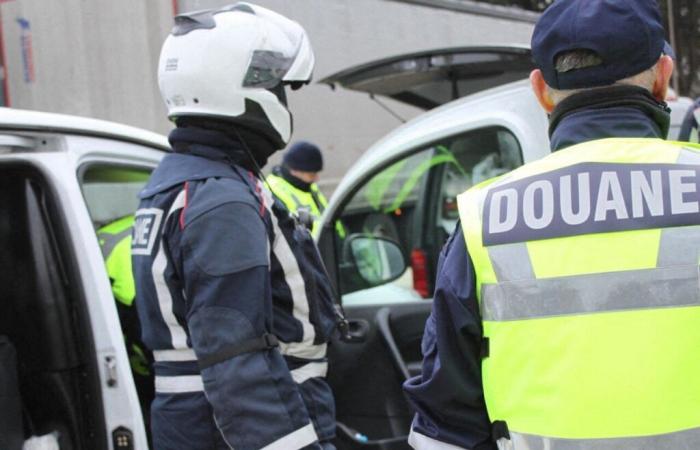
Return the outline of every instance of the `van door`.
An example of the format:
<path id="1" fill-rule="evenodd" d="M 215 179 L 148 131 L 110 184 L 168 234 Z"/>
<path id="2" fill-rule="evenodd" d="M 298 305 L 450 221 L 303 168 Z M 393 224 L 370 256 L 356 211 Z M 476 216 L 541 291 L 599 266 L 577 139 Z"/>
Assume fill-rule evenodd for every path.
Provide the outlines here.
<path id="1" fill-rule="evenodd" d="M 502 126 L 484 126 L 416 148 L 398 159 L 374 168 L 344 200 L 343 205 L 329 223 L 340 220 L 346 231 L 344 238 L 327 226 L 320 235 L 319 246 L 330 271 L 335 277 L 353 340 L 349 342 L 335 341 L 329 351 L 329 381 L 334 389 L 339 427 L 338 448 L 359 448 L 364 435 L 377 448 L 408 448 L 405 442 L 413 415 L 400 387 L 406 379 L 421 372 L 421 341 L 426 320 L 430 312 L 437 260 L 442 246 L 449 234 L 455 231 L 458 221 L 456 196 L 473 185 L 516 168 L 524 163 L 521 147 L 513 132 Z M 387 283 L 370 285 L 361 277 L 352 256 L 351 242 L 356 235 L 380 237 L 398 243 L 408 267 L 402 275 Z"/>
<path id="2" fill-rule="evenodd" d="M 131 258 L 130 247 L 134 216 L 138 203 L 138 195 L 149 179 L 153 167 L 145 166 L 126 160 L 120 161 L 98 159 L 82 164 L 78 171 L 78 178 L 88 212 L 98 239 L 107 270 L 106 274 L 111 286 L 118 315 L 120 328 L 129 360 L 129 367 L 134 383 L 141 408 L 141 416 L 148 431 L 150 422 L 150 405 L 155 395 L 152 368 L 153 358 L 151 353 L 141 341 L 141 328 L 135 305 L 135 287 L 131 269 Z"/>
<path id="3" fill-rule="evenodd" d="M 19 393 L 24 427 L 30 435 L 39 436 L 53 433 L 62 449 L 85 449 L 108 448 L 108 438 L 105 426 L 99 366 L 87 304 L 90 299 L 83 288 L 78 267 L 78 254 L 72 244 L 71 229 L 72 217 L 68 216 L 58 193 L 63 191 L 43 169 L 28 160 L 4 158 L 0 163 L 0 281 L 3 293 L 0 303 L 0 335 L 16 349 L 17 386 L 5 386 Z"/>

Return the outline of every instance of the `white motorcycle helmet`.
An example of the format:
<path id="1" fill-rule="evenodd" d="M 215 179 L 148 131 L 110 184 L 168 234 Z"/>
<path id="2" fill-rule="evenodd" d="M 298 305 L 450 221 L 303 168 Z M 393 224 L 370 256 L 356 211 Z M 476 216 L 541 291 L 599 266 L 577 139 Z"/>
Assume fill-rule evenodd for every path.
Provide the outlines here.
<path id="1" fill-rule="evenodd" d="M 227 120 L 263 134 L 280 149 L 290 141 L 292 129 L 292 116 L 287 108 L 284 86 L 289 84 L 294 90 L 310 82 L 315 61 L 313 51 L 305 31 L 299 24 L 270 10 L 244 1 L 221 8 L 178 15 L 175 19 L 175 26 L 163 45 L 160 56 L 158 75 L 159 88 L 168 110 L 168 116 L 173 120 L 185 116 L 212 117 Z"/>

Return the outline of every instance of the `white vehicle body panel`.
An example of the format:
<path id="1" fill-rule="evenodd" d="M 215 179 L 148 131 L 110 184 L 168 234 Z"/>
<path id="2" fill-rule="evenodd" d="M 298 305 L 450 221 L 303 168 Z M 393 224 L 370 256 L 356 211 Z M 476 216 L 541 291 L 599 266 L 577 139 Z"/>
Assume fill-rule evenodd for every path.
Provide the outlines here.
<path id="1" fill-rule="evenodd" d="M 169 149 L 168 141 L 164 136 L 145 130 L 129 126 L 96 119 L 33 111 L 19 110 L 10 108 L 0 107 L 0 129 L 48 131 L 60 131 L 66 134 L 86 135 L 108 137 L 117 140 L 137 142 L 165 150 Z"/>
<path id="2" fill-rule="evenodd" d="M 107 434 L 121 425 L 133 431 L 135 449 L 148 449 L 146 433 L 124 343 L 118 315 L 100 247 L 78 180 L 78 172 L 83 164 L 101 162 L 148 168 L 154 168 L 165 154 L 162 150 L 168 147 L 167 140 L 162 136 L 135 128 L 89 119 L 0 108 L 0 150 L 9 151 L 3 144 L 3 138 L 9 136 L 25 136 L 38 143 L 45 139 L 46 144 L 39 151 L 28 149 L 12 149 L 16 152 L 0 154 L 0 165 L 12 162 L 24 162 L 38 169 L 45 177 L 49 187 L 55 191 L 56 206 L 62 213 L 69 230 L 68 244 L 76 255 L 77 271 L 85 297 L 100 375 L 101 390 Z M 107 363 L 109 359 L 116 361 L 113 374 L 108 373 Z M 110 386 L 107 381 L 115 376 L 117 382 Z"/>

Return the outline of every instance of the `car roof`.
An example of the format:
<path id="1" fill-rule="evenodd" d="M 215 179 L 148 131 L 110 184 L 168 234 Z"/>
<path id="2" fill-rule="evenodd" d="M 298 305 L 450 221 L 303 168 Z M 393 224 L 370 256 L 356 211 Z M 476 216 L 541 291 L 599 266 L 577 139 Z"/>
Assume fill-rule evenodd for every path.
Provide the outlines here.
<path id="1" fill-rule="evenodd" d="M 162 151 L 171 151 L 167 138 L 160 134 L 127 125 L 101 120 L 69 115 L 0 107 L 0 130 L 11 130 L 34 131 L 80 135 L 110 139 L 146 145 Z"/>

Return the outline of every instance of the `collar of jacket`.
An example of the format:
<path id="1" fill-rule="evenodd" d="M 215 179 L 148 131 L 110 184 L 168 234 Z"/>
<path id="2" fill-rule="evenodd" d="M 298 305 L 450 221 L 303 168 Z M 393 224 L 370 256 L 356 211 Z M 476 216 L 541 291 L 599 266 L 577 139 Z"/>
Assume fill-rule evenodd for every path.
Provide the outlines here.
<path id="1" fill-rule="evenodd" d="M 172 153 L 165 156 L 152 174 L 147 184 L 139 194 L 139 198 L 147 198 L 188 181 L 202 180 L 213 177 L 224 178 L 243 179 L 245 169 L 223 161 L 219 161 L 191 154 L 177 153 Z"/>
<path id="2" fill-rule="evenodd" d="M 212 160 L 238 165 L 250 170 L 253 165 L 245 149 L 238 139 L 227 134 L 222 131 L 189 126 L 189 127 L 176 128 L 171 131 L 168 138 L 171 145 L 175 153 L 188 154 L 198 156 Z"/>
<path id="3" fill-rule="evenodd" d="M 666 138 L 670 125 L 670 110 L 666 104 L 659 102 L 644 88 L 620 85 L 586 91 L 572 95 L 561 102 L 551 114 L 549 131 L 552 151 L 558 150 L 587 141 L 613 137 Z"/>
<path id="4" fill-rule="evenodd" d="M 273 169 L 273 173 L 281 177 L 286 181 L 296 188 L 305 192 L 311 192 L 311 183 L 307 183 L 291 174 L 291 173 L 287 167 L 283 165 L 277 166 Z"/>
<path id="5" fill-rule="evenodd" d="M 240 169 L 256 173 L 251 168 L 250 158 L 239 141 L 218 130 L 212 130 L 194 127 L 181 127 L 171 131 L 169 138 L 174 153 L 166 155 L 152 174 L 147 184 L 139 194 L 139 198 L 146 198 L 171 188 L 186 181 L 200 180 L 213 177 L 230 178 L 241 178 Z"/>

